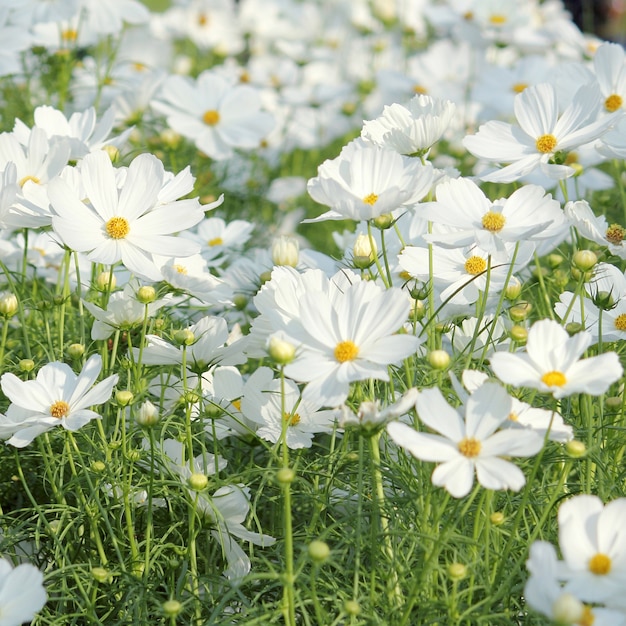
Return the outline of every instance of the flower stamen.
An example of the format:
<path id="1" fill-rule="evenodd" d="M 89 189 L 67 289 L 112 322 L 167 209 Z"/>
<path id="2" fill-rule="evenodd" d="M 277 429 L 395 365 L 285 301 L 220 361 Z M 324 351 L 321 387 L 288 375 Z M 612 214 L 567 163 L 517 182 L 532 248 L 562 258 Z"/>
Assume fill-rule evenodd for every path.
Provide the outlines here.
<path id="1" fill-rule="evenodd" d="M 550 134 L 545 134 L 536 139 L 536 147 L 539 152 L 546 154 L 553 152 L 557 144 L 557 139 L 554 135 Z"/>
<path id="2" fill-rule="evenodd" d="M 50 412 L 51 416 L 61 420 L 64 417 L 69 413 L 70 407 L 68 403 L 64 401 L 60 400 L 53 403 L 50 408 Z"/>
<path id="3" fill-rule="evenodd" d="M 567 381 L 566 377 L 562 372 L 558 371 L 551 371 L 544 374 L 541 378 L 542 382 L 549 387 L 561 387 L 565 385 Z"/>
<path id="4" fill-rule="evenodd" d="M 106 232 L 110 238 L 115 239 L 121 239 L 126 237 L 130 231 L 130 227 L 128 221 L 123 217 L 114 217 L 107 221 L 105 226 Z"/>
<path id="5" fill-rule="evenodd" d="M 363 198 L 363 202 L 372 206 L 376 203 L 378 199 L 378 195 L 373 193 L 370 193 L 370 194 Z"/>
<path id="6" fill-rule="evenodd" d="M 458 444 L 458 449 L 460 453 L 468 458 L 473 458 L 479 455 L 481 450 L 481 442 L 473 438 L 463 438 Z"/>
<path id="7" fill-rule="evenodd" d="M 589 571 L 596 575 L 605 575 L 610 573 L 612 564 L 611 558 L 607 555 L 603 553 L 597 553 L 589 560 L 588 567 Z"/>
<path id="8" fill-rule="evenodd" d="M 506 218 L 500 213 L 489 211 L 483 216 L 482 220 L 482 224 L 483 228 L 491 232 L 499 232 L 505 226 Z"/>
<path id="9" fill-rule="evenodd" d="M 343 341 L 338 343 L 335 348 L 334 353 L 335 358 L 338 362 L 342 363 L 353 360 L 358 356 L 359 351 L 358 347 L 351 341 L 349 340 L 347 341 Z"/>
<path id="10" fill-rule="evenodd" d="M 218 111 L 214 109 L 210 109 L 212 110 L 208 110 L 204 113 L 202 118 L 204 123 L 210 126 L 216 125 L 220 120 L 220 115 Z"/>
<path id="11" fill-rule="evenodd" d="M 614 112 L 621 108 L 623 103 L 623 100 L 621 96 L 617 94 L 610 94 L 606 99 L 604 104 L 605 108 L 608 112 Z"/>
<path id="12" fill-rule="evenodd" d="M 487 269 L 487 262 L 482 258 L 477 256 L 473 256 L 466 260 L 464 267 L 467 273 L 472 275 L 476 275 L 480 274 Z"/>

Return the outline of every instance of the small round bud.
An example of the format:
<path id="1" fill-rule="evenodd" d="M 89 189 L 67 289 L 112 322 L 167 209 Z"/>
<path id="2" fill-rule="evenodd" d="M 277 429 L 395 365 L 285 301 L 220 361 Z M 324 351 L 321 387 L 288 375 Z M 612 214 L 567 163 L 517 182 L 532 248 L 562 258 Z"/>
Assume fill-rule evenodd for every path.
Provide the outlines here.
<path id="1" fill-rule="evenodd" d="M 23 359 L 21 360 L 20 360 L 18 365 L 19 365 L 20 370 L 24 372 L 29 372 L 33 370 L 35 366 L 34 360 L 30 359 Z"/>
<path id="2" fill-rule="evenodd" d="M 512 301 L 517 299 L 520 295 L 522 290 L 522 283 L 516 277 L 512 276 L 509 281 L 505 290 L 505 296 L 508 300 Z"/>
<path id="3" fill-rule="evenodd" d="M 85 345 L 78 343 L 74 343 L 68 346 L 67 352 L 68 356 L 73 359 L 78 359 L 82 357 L 85 351 Z"/>
<path id="4" fill-rule="evenodd" d="M 192 345 L 195 341 L 195 336 L 193 332 L 189 329 L 182 329 L 174 333 L 174 340 L 179 344 L 188 346 Z"/>
<path id="5" fill-rule="evenodd" d="M 198 492 L 203 490 L 207 487 L 208 483 L 208 479 L 206 475 L 199 473 L 192 473 L 188 480 L 188 484 L 191 489 Z"/>
<path id="6" fill-rule="evenodd" d="M 610 292 L 604 291 L 599 291 L 592 296 L 592 300 L 597 307 L 603 310 L 610 310 L 614 308 L 616 304 L 613 296 Z"/>
<path id="7" fill-rule="evenodd" d="M 467 565 L 457 562 L 449 564 L 447 569 L 449 577 L 453 580 L 457 581 L 462 579 L 466 577 L 467 573 Z"/>
<path id="8" fill-rule="evenodd" d="M 112 576 L 110 572 L 106 569 L 102 567 L 93 567 L 91 570 L 91 574 L 94 580 L 100 583 L 108 583 L 112 581 Z"/>
<path id="9" fill-rule="evenodd" d="M 547 262 L 551 269 L 555 269 L 557 267 L 564 261 L 564 257 L 561 255 L 556 253 L 552 253 L 547 256 Z"/>
<path id="10" fill-rule="evenodd" d="M 505 519 L 504 513 L 500 512 L 495 512 L 490 515 L 490 521 L 494 526 L 498 526 L 504 523 Z"/>
<path id="11" fill-rule="evenodd" d="M 0 315 L 6 318 L 9 318 L 15 315 L 18 309 L 18 302 L 17 298 L 13 293 L 6 292 L 0 295 Z"/>
<path id="12" fill-rule="evenodd" d="M 290 342 L 283 338 L 278 334 L 274 334 L 269 338 L 268 345 L 268 352 L 270 356 L 277 364 L 282 365 L 288 364 L 294 359 L 296 352 L 296 347 Z"/>
<path id="13" fill-rule="evenodd" d="M 96 286 L 99 291 L 104 292 L 110 288 L 111 292 L 116 286 L 116 279 L 115 275 L 111 272 L 106 271 L 99 274 L 96 279 Z"/>
<path id="14" fill-rule="evenodd" d="M 523 321 L 528 318 L 533 308 L 531 303 L 527 302 L 520 302 L 509 309 L 509 315 L 512 321 L 517 322 Z"/>
<path id="15" fill-rule="evenodd" d="M 181 135 L 175 131 L 170 128 L 165 128 L 160 134 L 160 138 L 164 145 L 168 147 L 173 149 L 177 148 L 181 141 Z"/>
<path id="16" fill-rule="evenodd" d="M 584 614 L 584 607 L 583 603 L 570 593 L 562 593 L 554 602 L 552 606 L 552 617 L 554 621 L 560 624 L 579 624 Z"/>
<path id="17" fill-rule="evenodd" d="M 589 250 L 579 250 L 572 256 L 572 262 L 575 268 L 576 268 L 582 272 L 586 272 L 590 270 L 597 264 L 598 260 L 597 255 L 593 251 Z"/>
<path id="18" fill-rule="evenodd" d="M 571 440 L 566 443 L 565 448 L 567 454 L 572 458 L 583 458 L 586 454 L 586 446 L 584 442 L 577 440 Z"/>
<path id="19" fill-rule="evenodd" d="M 518 325 L 513 325 L 509 332 L 511 339 L 518 343 L 525 343 L 528 337 L 528 333 L 527 329 L 522 326 Z"/>
<path id="20" fill-rule="evenodd" d="M 330 555 L 330 548 L 326 542 L 319 540 L 314 540 L 309 544 L 308 549 L 308 554 L 311 559 L 316 563 L 320 564 L 326 561 Z"/>
<path id="21" fill-rule="evenodd" d="M 154 287 L 149 285 L 141 286 L 137 291 L 136 296 L 138 301 L 143 304 L 149 304 L 155 301 L 156 297 L 156 291 Z"/>
<path id="22" fill-rule="evenodd" d="M 426 312 L 426 306 L 422 300 L 413 300 L 412 303 L 409 315 L 409 319 L 414 322 L 421 320 L 425 316 Z"/>
<path id="23" fill-rule="evenodd" d="M 568 333 L 570 335 L 574 335 L 582 331 L 583 327 L 581 323 L 575 322 L 571 322 L 566 324 L 565 329 Z"/>
<path id="24" fill-rule="evenodd" d="M 428 354 L 427 358 L 430 365 L 436 370 L 443 370 L 447 368 L 450 364 L 451 359 L 449 354 L 444 350 L 433 350 Z"/>
<path id="25" fill-rule="evenodd" d="M 49 528 L 51 532 L 56 534 L 61 528 L 61 521 L 59 520 L 51 520 L 49 524 Z"/>
<path id="26" fill-rule="evenodd" d="M 133 563 L 132 567 L 131 572 L 134 577 L 139 578 L 143 577 L 143 574 L 145 570 L 145 563 L 143 562 L 135 562 L 137 563 Z"/>
<path id="27" fill-rule="evenodd" d="M 149 427 L 156 425 L 159 420 L 159 414 L 156 406 L 148 400 L 145 400 L 140 406 L 136 414 L 136 422 L 142 426 Z"/>
<path id="28" fill-rule="evenodd" d="M 344 604 L 344 611 L 349 615 L 356 616 L 361 613 L 361 608 L 358 602 L 354 600 L 347 600 Z"/>
<path id="29" fill-rule="evenodd" d="M 365 269 L 371 266 L 375 262 L 377 255 L 377 251 L 376 242 L 367 235 L 362 233 L 358 235 L 353 247 L 353 263 L 356 268 L 361 269 Z"/>
<path id="30" fill-rule="evenodd" d="M 217 419 L 221 417 L 224 413 L 224 408 L 217 404 L 213 403 L 209 403 L 205 405 L 205 416 L 209 419 Z"/>
<path id="31" fill-rule="evenodd" d="M 138 462 L 141 458 L 142 455 L 141 450 L 135 449 L 131 449 L 133 450 L 128 450 L 126 454 L 125 453 L 125 458 L 132 463 Z"/>
<path id="32" fill-rule="evenodd" d="M 276 473 L 276 479 L 278 483 L 282 485 L 286 485 L 291 484 L 294 480 L 296 475 L 294 469 L 287 467 L 279 469 Z"/>
<path id="33" fill-rule="evenodd" d="M 134 397 L 133 393 L 127 390 L 121 390 L 116 392 L 115 397 L 117 404 L 123 407 L 128 406 L 132 401 Z"/>
<path id="34" fill-rule="evenodd" d="M 234 307 L 238 310 L 243 310 L 245 309 L 247 305 L 249 300 L 245 295 L 241 294 L 238 294 L 234 296 L 233 301 Z"/>
<path id="35" fill-rule="evenodd" d="M 96 473 L 101 473 L 105 471 L 106 470 L 106 466 L 104 462 L 100 461 L 93 461 L 91 464 L 91 470 Z"/>
<path id="36" fill-rule="evenodd" d="M 165 616 L 170 617 L 176 617 L 182 610 L 182 604 L 176 600 L 170 599 L 162 604 L 162 608 Z"/>
<path id="37" fill-rule="evenodd" d="M 608 396 L 605 400 L 606 406 L 613 409 L 617 409 L 621 408 L 623 401 L 622 397 L 620 396 Z"/>
<path id="38" fill-rule="evenodd" d="M 387 213 L 379 216 L 373 219 L 374 224 L 378 229 L 383 230 L 387 229 L 391 227 L 394 221 L 394 219 L 391 213 Z"/>
<path id="39" fill-rule="evenodd" d="M 271 280 L 271 271 L 266 271 L 261 273 L 259 277 L 261 285 L 262 285 Z"/>
<path id="40" fill-rule="evenodd" d="M 298 242 L 295 238 L 283 235 L 274 240 L 271 251 L 272 261 L 276 265 L 296 267 L 299 261 L 299 246 Z"/>
<path id="41" fill-rule="evenodd" d="M 548 268 L 535 266 L 531 269 L 531 273 L 533 277 L 538 279 L 539 277 L 540 276 L 544 278 L 548 276 L 549 272 Z"/>
<path id="42" fill-rule="evenodd" d="M 359 460 L 359 456 L 357 452 L 356 451 L 352 451 L 352 452 L 347 453 L 345 457 L 346 462 L 348 462 L 353 463 L 358 461 Z"/>

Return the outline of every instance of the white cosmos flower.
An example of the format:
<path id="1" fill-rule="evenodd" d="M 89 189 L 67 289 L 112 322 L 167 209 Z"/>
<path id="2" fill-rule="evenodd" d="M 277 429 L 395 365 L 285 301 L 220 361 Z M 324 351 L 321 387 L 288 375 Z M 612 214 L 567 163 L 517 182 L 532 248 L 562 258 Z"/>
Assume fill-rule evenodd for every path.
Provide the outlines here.
<path id="1" fill-rule="evenodd" d="M 416 352 L 420 342 L 419 338 L 405 334 L 396 334 L 407 319 L 410 303 L 406 293 L 396 288 L 384 289 L 372 282 L 360 281 L 344 287 L 341 291 L 328 288 L 304 293 L 299 300 L 299 314 L 285 328 L 286 334 L 297 347 L 296 358 L 285 367 L 285 374 L 296 381 L 308 383 L 303 393 L 303 400 L 322 403 L 327 406 L 337 407 L 347 398 L 351 382 L 368 379 L 389 380 L 388 366 L 400 362 Z"/>
<path id="2" fill-rule="evenodd" d="M 420 419 L 426 426 L 440 434 L 421 433 L 401 422 L 391 422 L 386 430 L 394 442 L 420 460 L 441 463 L 433 472 L 432 481 L 434 485 L 444 487 L 453 497 L 460 498 L 465 496 L 471 491 L 475 472 L 478 481 L 483 487 L 496 490 L 509 489 L 517 491 L 525 484 L 525 478 L 519 467 L 501 457 L 521 457 L 530 456 L 538 452 L 542 445 L 542 437 L 530 430 L 499 430 L 509 418 L 511 407 L 511 398 L 502 387 L 493 383 L 485 383 L 468 398 L 462 415 L 448 404 L 438 388 L 429 389 L 419 393 L 416 403 L 417 412 Z"/>
<path id="3" fill-rule="evenodd" d="M 113 375 L 94 385 L 102 369 L 102 361 L 100 355 L 94 355 L 86 362 L 78 377 L 67 364 L 58 362 L 48 363 L 39 370 L 35 380 L 22 381 L 11 373 L 4 374 L 0 380 L 3 393 L 8 397 L 11 403 L 5 416 L 0 416 L 0 436 L 4 438 L 10 437 L 7 443 L 19 447 L 23 447 L 30 443 L 36 436 L 59 425 L 70 431 L 77 430 L 100 415 L 88 407 L 104 403 L 110 398 L 113 387 L 118 382 L 118 374 Z"/>
<path id="4" fill-rule="evenodd" d="M 28 563 L 21 564 L 14 568 L 6 559 L 0 559 L 0 626 L 18 626 L 33 619 L 36 613 L 42 609 L 47 600 L 47 594 L 43 585 L 43 576 L 39 569 Z"/>
<path id="5" fill-rule="evenodd" d="M 173 235 L 198 223 L 205 215 L 197 199 L 162 202 L 162 194 L 169 196 L 166 183 L 173 182 L 166 175 L 161 162 L 151 154 L 143 154 L 135 158 L 123 173 L 123 181 L 119 187 L 115 169 L 104 150 L 87 155 L 81 162 L 80 173 L 89 204 L 85 203 L 65 181 L 57 178 L 49 185 L 49 196 L 55 215 L 52 220 L 54 231 L 69 248 L 87 254 L 89 260 L 109 265 L 122 261 L 126 268 L 140 277 L 156 281 L 161 280 L 162 276 L 154 261 L 153 255 L 172 257 L 192 255 L 200 251 L 197 244 Z"/>
<path id="6" fill-rule="evenodd" d="M 482 180 L 494 182 L 513 182 L 539 168 L 548 176 L 555 179 L 567 178 L 575 173 L 574 169 L 566 165 L 556 163 L 553 158 L 557 152 L 567 152 L 598 138 L 618 121 L 618 113 L 597 119 L 602 99 L 595 84 L 580 87 L 570 104 L 560 116 L 555 88 L 550 83 L 542 83 L 527 88 L 515 98 L 514 107 L 517 124 L 513 125 L 499 121 L 490 121 L 480 127 L 477 134 L 465 137 L 463 144 L 472 154 L 487 161 L 510 164 L 493 172 L 482 175 Z"/>
<path id="7" fill-rule="evenodd" d="M 497 352 L 490 357 L 490 365 L 497 377 L 505 383 L 517 386 L 534 388 L 544 392 L 552 393 L 555 398 L 560 398 L 576 393 L 586 393 L 592 395 L 601 395 L 622 376 L 623 370 L 616 352 L 609 352 L 582 360 L 580 358 L 592 341 L 591 333 L 583 331 L 570 337 L 567 332 L 558 322 L 546 319 L 535 322 L 529 330 L 525 353 L 511 353 Z"/>
<path id="8" fill-rule="evenodd" d="M 430 189 L 433 178 L 433 171 L 430 163 L 423 165 L 419 160 L 406 157 L 395 152 L 361 140 L 355 140 L 344 146 L 338 158 L 327 160 L 318 167 L 318 176 L 308 181 L 308 192 L 315 201 L 331 207 L 331 210 L 314 219 L 304 221 L 311 222 L 327 220 L 350 219 L 360 221 L 369 219 L 404 208 L 411 208 L 424 197 Z"/>
<path id="9" fill-rule="evenodd" d="M 443 136 L 456 112 L 456 105 L 449 101 L 431 97 L 426 95 L 417 95 L 404 106 L 397 103 L 384 107 L 383 112 L 379 117 L 373 120 L 364 122 L 361 136 L 375 144 L 405 155 L 424 154 Z"/>
<path id="10" fill-rule="evenodd" d="M 600 91 L 604 99 L 603 108 L 608 113 L 612 113 L 623 108 L 626 103 L 626 53 L 622 45 L 615 43 L 605 42 L 596 51 L 593 58 L 593 64 Z"/>

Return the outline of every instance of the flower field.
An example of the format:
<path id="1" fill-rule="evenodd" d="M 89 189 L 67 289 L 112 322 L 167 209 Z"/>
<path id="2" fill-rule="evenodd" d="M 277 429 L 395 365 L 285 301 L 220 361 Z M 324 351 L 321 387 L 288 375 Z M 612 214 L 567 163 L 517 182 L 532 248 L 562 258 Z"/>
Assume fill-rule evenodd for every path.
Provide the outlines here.
<path id="1" fill-rule="evenodd" d="M 186 0 L 143 4 L 136 0 L 2 0 L 0 8 L 0 433 L 0 626 L 128 625 L 445 626 L 626 626 L 626 396 L 624 385 L 626 310 L 626 53 L 621 45 L 581 32 L 559 0 Z"/>

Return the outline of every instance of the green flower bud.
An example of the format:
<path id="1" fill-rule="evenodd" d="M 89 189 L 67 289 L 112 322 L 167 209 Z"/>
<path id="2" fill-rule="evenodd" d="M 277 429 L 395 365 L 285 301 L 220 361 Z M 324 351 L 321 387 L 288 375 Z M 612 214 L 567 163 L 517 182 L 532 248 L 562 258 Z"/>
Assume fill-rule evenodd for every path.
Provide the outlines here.
<path id="1" fill-rule="evenodd" d="M 149 304 L 155 301 L 156 297 L 156 291 L 154 287 L 149 285 L 146 285 L 139 288 L 136 294 L 137 299 L 140 303 L 145 304 Z"/>
<path id="2" fill-rule="evenodd" d="M 574 254 L 572 258 L 572 262 L 575 267 L 582 272 L 586 272 L 590 270 L 597 264 L 598 260 L 597 255 L 593 251 L 589 250 L 579 250 Z"/>
<path id="3" fill-rule="evenodd" d="M 203 490 L 207 487 L 208 483 L 208 479 L 206 475 L 199 473 L 192 473 L 188 480 L 188 484 L 191 489 L 198 492 Z"/>
<path id="4" fill-rule="evenodd" d="M 326 542 L 319 540 L 314 540 L 309 544 L 308 549 L 308 554 L 311 559 L 316 563 L 320 564 L 324 562 L 329 558 L 330 554 L 330 548 Z"/>

